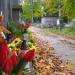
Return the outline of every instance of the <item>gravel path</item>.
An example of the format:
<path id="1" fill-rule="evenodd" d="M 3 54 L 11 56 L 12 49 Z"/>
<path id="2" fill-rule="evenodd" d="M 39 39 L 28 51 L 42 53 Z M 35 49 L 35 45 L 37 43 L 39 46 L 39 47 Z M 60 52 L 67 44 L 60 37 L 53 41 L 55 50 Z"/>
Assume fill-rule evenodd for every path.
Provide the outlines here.
<path id="1" fill-rule="evenodd" d="M 49 34 L 45 35 L 41 34 L 41 29 L 39 28 L 34 27 L 30 27 L 30 30 L 39 38 L 44 41 L 48 42 L 50 45 L 51 46 L 53 47 L 56 53 L 60 56 L 61 56 L 64 61 L 69 60 L 71 60 L 72 63 L 75 64 L 75 40 L 73 39 L 65 38 L 61 36 L 53 34 L 51 34 L 47 35 Z"/>

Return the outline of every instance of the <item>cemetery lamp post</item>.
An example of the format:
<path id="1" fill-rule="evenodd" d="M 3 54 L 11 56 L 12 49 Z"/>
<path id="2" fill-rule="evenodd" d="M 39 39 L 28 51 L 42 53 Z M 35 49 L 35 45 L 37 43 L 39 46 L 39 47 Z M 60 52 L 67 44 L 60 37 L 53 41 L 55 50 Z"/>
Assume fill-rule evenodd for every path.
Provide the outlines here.
<path id="1" fill-rule="evenodd" d="M 59 26 L 61 30 L 62 24 L 62 0 L 59 0 L 59 15 L 58 13 L 59 19 Z"/>
<path id="2" fill-rule="evenodd" d="M 33 4 L 34 0 L 32 0 L 32 24 L 33 22 L 33 10 L 34 2 Z"/>

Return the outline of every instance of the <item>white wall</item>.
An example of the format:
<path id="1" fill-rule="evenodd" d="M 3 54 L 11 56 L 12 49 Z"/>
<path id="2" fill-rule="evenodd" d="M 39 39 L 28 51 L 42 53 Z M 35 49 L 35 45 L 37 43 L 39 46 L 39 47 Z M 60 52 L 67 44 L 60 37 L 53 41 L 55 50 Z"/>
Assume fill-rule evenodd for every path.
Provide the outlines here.
<path id="1" fill-rule="evenodd" d="M 41 19 L 41 23 L 43 26 L 56 25 L 57 25 L 57 19 L 59 18 L 55 17 L 42 17 Z"/>

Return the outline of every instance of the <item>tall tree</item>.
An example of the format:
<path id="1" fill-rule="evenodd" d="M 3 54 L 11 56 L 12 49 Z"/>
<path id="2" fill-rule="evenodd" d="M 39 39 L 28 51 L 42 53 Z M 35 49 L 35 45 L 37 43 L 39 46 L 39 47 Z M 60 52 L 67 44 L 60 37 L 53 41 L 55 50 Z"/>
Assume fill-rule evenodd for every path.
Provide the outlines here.
<path id="1" fill-rule="evenodd" d="M 42 1 L 41 0 L 37 0 L 36 4 L 35 2 L 34 5 L 34 17 L 37 18 L 38 18 L 44 15 L 44 10 L 42 5 Z"/>
<path id="2" fill-rule="evenodd" d="M 51 16 L 56 16 L 58 13 L 58 6 L 59 0 L 46 0 L 45 9 L 48 15 L 49 14 Z"/>
<path id="3" fill-rule="evenodd" d="M 41 0 L 23 0 L 22 8 L 23 10 L 23 16 L 25 19 L 29 19 L 32 20 L 32 17 L 37 18 L 42 16 L 40 15 L 43 15 L 42 5 Z"/>
<path id="4" fill-rule="evenodd" d="M 32 17 L 32 0 L 23 0 L 22 8 L 23 12 L 23 16 L 21 16 L 25 19 L 27 19 L 31 21 Z"/>
<path id="5" fill-rule="evenodd" d="M 68 19 L 69 20 L 73 20 L 71 19 L 75 18 L 75 0 L 63 0 L 63 6 L 62 13 L 64 17 L 65 15 Z"/>

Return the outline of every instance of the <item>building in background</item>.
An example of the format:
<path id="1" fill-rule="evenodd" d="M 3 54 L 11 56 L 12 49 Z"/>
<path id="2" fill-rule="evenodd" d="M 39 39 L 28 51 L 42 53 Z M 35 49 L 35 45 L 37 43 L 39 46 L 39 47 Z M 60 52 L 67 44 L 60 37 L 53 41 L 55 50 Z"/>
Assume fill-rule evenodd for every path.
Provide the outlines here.
<path id="1" fill-rule="evenodd" d="M 20 19 L 20 17 L 22 12 L 22 8 L 21 1 L 23 0 L 10 0 L 10 6 L 11 18 L 15 19 L 13 20 L 15 21 L 19 21 Z"/>
<path id="2" fill-rule="evenodd" d="M 23 0 L 0 0 L 0 15 L 3 15 L 3 19 L 4 17 L 3 22 L 6 26 L 7 24 L 10 20 L 11 18 L 15 21 L 18 22 L 20 20 L 20 16 L 22 13 L 22 3 L 21 5 L 22 1 Z"/>
<path id="3" fill-rule="evenodd" d="M 57 25 L 57 23 L 58 17 L 51 17 L 45 16 L 41 18 L 41 27 L 52 27 Z"/>

